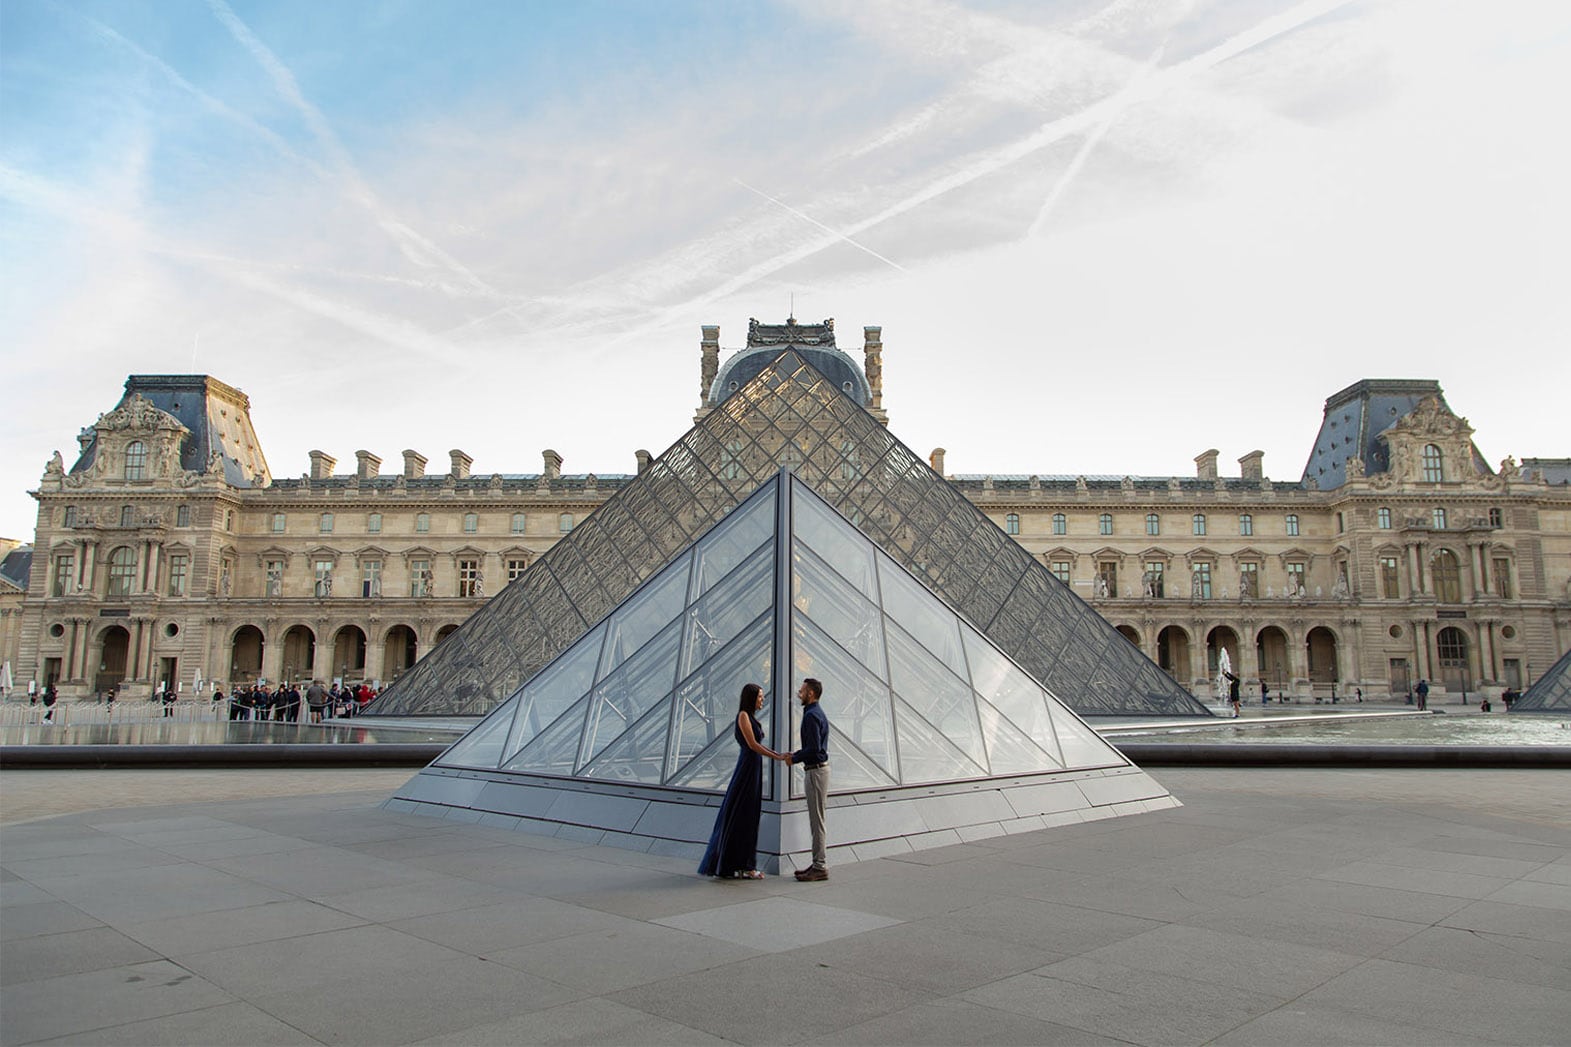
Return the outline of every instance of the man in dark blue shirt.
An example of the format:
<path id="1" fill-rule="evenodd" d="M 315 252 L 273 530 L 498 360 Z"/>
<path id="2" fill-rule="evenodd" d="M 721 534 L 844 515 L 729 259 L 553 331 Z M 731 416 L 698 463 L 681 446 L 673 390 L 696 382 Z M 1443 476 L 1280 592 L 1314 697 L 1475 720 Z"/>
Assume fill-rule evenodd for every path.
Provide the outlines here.
<path id="1" fill-rule="evenodd" d="M 800 881 L 827 881 L 826 826 L 825 812 L 829 778 L 828 755 L 829 723 L 819 703 L 822 692 L 822 683 L 814 678 L 805 678 L 796 695 L 804 708 L 800 732 L 802 748 L 791 754 L 788 761 L 801 764 L 805 770 L 807 807 L 812 841 L 812 863 L 808 868 L 796 871 L 795 876 Z"/>

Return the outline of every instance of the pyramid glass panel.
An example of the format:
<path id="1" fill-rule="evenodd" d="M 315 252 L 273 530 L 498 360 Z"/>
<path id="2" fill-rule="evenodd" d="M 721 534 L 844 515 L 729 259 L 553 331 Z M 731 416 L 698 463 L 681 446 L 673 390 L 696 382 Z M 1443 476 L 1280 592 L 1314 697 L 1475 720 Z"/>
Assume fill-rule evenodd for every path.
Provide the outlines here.
<path id="1" fill-rule="evenodd" d="M 670 699 L 668 698 L 651 709 L 636 723 L 602 751 L 600 755 L 583 767 L 579 773 L 581 777 L 657 785 L 665 779 L 664 767 L 671 713 Z"/>
<path id="2" fill-rule="evenodd" d="M 373 716 L 485 714 L 551 661 L 648 579 L 789 463 L 828 505 L 1053 693 L 1086 714 L 1207 716 L 1210 712 L 1133 647 L 1109 643 L 1117 632 L 956 489 L 790 347 L 602 505 L 530 565 L 505 593 L 480 610 L 456 635 L 467 642 L 434 648 L 366 711 Z M 856 542 L 834 543 L 808 506 L 798 537 L 855 588 L 878 600 Z M 747 544 L 766 522 L 763 510 L 732 538 L 733 549 L 717 537 L 713 564 L 701 553 L 693 571 L 694 584 L 705 591 L 730 570 L 724 557 L 748 556 Z M 930 647 L 952 669 L 954 649 Z M 907 627 L 925 646 L 930 640 L 918 622 Z"/>
<path id="3" fill-rule="evenodd" d="M 517 698 L 499 707 L 442 755 L 444 765 L 492 769 L 499 766 L 517 707 Z"/>
<path id="4" fill-rule="evenodd" d="M 594 682 L 604 631 L 602 627 L 584 638 L 567 653 L 528 683 L 521 691 L 512 730 L 505 750 L 509 753 L 517 753 L 560 717 L 571 706 L 589 691 Z"/>
<path id="5" fill-rule="evenodd" d="M 794 503 L 792 526 L 798 550 L 804 545 L 815 553 L 863 596 L 874 602 L 878 599 L 871 545 L 858 533 L 845 531 L 843 518 L 817 499 L 804 499 Z"/>
<path id="6" fill-rule="evenodd" d="M 960 624 L 956 616 L 945 607 L 932 600 L 930 593 L 891 561 L 883 560 L 879 571 L 884 612 L 928 652 L 937 657 L 955 674 L 962 677 L 966 675 L 966 661 L 961 647 Z"/>
<path id="7" fill-rule="evenodd" d="M 646 712 L 651 705 L 669 696 L 675 686 L 680 624 L 674 621 L 635 655 L 595 687 L 585 728 L 580 763 L 588 763 Z"/>
<path id="8" fill-rule="evenodd" d="M 980 767 L 987 766 L 975 696 L 970 686 L 897 626 L 891 625 L 888 630 L 889 644 L 890 680 L 895 693 L 909 704 L 958 749 Z"/>
<path id="9" fill-rule="evenodd" d="M 826 699 L 831 697 L 836 713 L 832 728 L 837 738 L 843 738 L 872 760 L 887 777 L 897 781 L 891 697 L 887 681 L 868 671 L 864 665 L 804 616 L 793 616 L 792 645 L 793 681 L 813 676 L 822 682 Z M 792 703 L 791 749 L 800 745 L 800 708 Z"/>
<path id="10" fill-rule="evenodd" d="M 582 741 L 585 716 L 590 699 L 586 696 L 568 708 L 558 720 L 548 725 L 531 739 L 523 749 L 504 762 L 503 769 L 559 776 L 572 776 L 578 765 L 578 757 Z"/>
<path id="11" fill-rule="evenodd" d="M 897 698 L 895 702 L 895 720 L 899 746 L 900 783 L 909 785 L 989 777 L 987 767 L 978 764 L 952 743 L 938 728 L 931 724 L 907 703 Z"/>
<path id="12" fill-rule="evenodd" d="M 877 605 L 865 598 L 832 569 L 805 547 L 797 545 L 793 551 L 792 605 L 796 612 L 810 619 L 851 653 L 878 677 L 887 679 L 884 641 Z"/>
<path id="13" fill-rule="evenodd" d="M 993 775 L 1039 773 L 1044 767 L 1060 765 L 1056 756 L 1048 754 L 1016 725 L 989 703 L 978 699 L 977 708 L 988 755 L 988 764 Z"/>
<path id="14" fill-rule="evenodd" d="M 602 679 L 623 663 L 680 614 L 686 603 L 690 557 L 683 556 L 651 584 L 642 588 L 609 618 L 597 676 Z"/>
<path id="15" fill-rule="evenodd" d="M 686 614 L 679 671 L 682 678 L 690 675 L 769 609 L 774 595 L 774 551 L 772 547 L 763 547 L 701 598 Z"/>
<path id="16" fill-rule="evenodd" d="M 724 737 L 729 742 L 738 709 L 738 700 L 742 687 L 749 682 L 765 683 L 771 679 L 771 656 L 773 648 L 773 614 L 765 614 L 711 658 L 677 687 L 668 762 L 674 776 L 681 776 L 687 764 L 710 747 L 716 739 Z"/>

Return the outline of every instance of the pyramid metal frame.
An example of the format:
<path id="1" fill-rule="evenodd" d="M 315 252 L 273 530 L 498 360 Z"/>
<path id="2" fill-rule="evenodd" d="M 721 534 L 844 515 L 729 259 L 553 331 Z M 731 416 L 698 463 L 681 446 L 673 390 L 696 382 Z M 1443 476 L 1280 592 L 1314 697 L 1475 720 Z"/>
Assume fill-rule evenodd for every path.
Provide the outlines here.
<path id="1" fill-rule="evenodd" d="M 968 622 L 800 481 L 784 470 L 701 536 L 397 793 L 387 806 L 698 858 L 737 755 L 731 730 L 742 683 L 764 682 L 771 697 L 765 741 L 782 749 L 797 744 L 801 710 L 789 697 L 805 675 L 823 678 L 832 721 L 831 782 L 836 861 L 854 860 L 1006 832 L 1175 806 L 1177 802 Z M 801 770 L 766 762 L 759 844 L 760 867 L 776 872 L 791 855 L 805 862 L 810 844 Z"/>
<path id="2" fill-rule="evenodd" d="M 1564 714 L 1571 711 L 1571 651 L 1568 651 L 1519 698 L 1511 705 L 1510 712 Z"/>
<path id="3" fill-rule="evenodd" d="M 981 629 L 991 640 L 1083 715 L 1211 716 L 1209 711 L 867 411 L 788 347 L 757 376 L 712 411 L 393 684 L 366 712 L 374 716 L 485 715 L 583 634 L 623 599 L 784 465 L 900 564 Z"/>

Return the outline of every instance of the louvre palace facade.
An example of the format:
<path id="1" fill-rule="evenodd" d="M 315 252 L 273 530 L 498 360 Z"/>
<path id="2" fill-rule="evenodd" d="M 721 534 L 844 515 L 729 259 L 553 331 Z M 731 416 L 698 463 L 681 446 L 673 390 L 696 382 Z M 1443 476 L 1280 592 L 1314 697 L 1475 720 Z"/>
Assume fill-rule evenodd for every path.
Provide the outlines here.
<path id="1" fill-rule="evenodd" d="M 1422 677 L 1440 694 L 1525 687 L 1571 647 L 1571 459 L 1526 458 L 1490 466 L 1434 381 L 1368 379 L 1331 395 L 1306 468 L 1296 481 L 1270 480 L 1259 452 L 1244 455 L 1226 476 L 1215 449 L 1198 454 L 1193 476 L 1151 477 L 1057 474 L 1007 475 L 946 475 L 951 486 L 1190 693 L 1211 697 L 1222 651 L 1250 688 L 1300 696 L 1403 694 Z M 456 448 L 438 465 L 411 449 L 390 469 L 371 450 L 354 451 L 353 468 L 318 450 L 298 477 L 274 477 L 251 422 L 249 398 L 224 382 L 201 375 L 132 375 L 119 402 L 80 432 L 73 462 L 54 453 L 34 495 L 40 504 L 27 579 L 6 633 L 17 685 L 55 683 L 68 698 L 116 687 L 126 697 L 143 697 L 165 682 L 187 694 L 256 679 L 393 682 L 645 470 L 656 456 L 637 450 L 625 475 L 570 474 L 553 449 L 529 472 L 474 472 L 472 457 Z M 835 345 L 834 324 L 792 321 L 750 325 L 746 346 L 723 358 L 718 327 L 704 326 L 699 344 L 699 423 L 754 379 L 781 348 L 810 353 L 817 369 L 884 426 L 881 328 L 864 327 L 860 360 Z M 719 477 L 732 468 L 723 449 L 709 468 Z M 944 474 L 942 449 L 929 462 Z"/>

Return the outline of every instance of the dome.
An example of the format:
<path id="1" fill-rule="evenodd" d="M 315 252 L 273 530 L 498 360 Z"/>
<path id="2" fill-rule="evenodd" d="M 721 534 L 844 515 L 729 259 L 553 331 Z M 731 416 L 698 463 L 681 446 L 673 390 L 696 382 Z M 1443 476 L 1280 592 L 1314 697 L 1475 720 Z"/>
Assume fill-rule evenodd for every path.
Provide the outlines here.
<path id="1" fill-rule="evenodd" d="M 791 348 L 863 407 L 871 405 L 871 388 L 863 371 L 853 359 L 834 345 L 833 320 L 817 324 L 801 325 L 792 318 L 782 325 L 764 325 L 755 320 L 750 321 L 747 347 L 734 354 L 721 365 L 708 393 L 708 401 L 711 406 L 718 406 L 759 374 L 787 348 Z"/>

